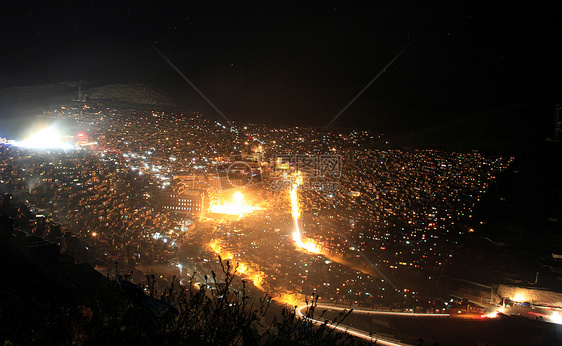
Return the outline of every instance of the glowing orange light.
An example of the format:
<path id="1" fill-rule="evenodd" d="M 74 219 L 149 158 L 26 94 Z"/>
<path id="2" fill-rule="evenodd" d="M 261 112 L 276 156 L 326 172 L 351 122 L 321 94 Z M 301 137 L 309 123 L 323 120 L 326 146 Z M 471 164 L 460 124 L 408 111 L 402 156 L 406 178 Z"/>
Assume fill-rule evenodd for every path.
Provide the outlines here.
<path id="1" fill-rule="evenodd" d="M 493 312 L 488 314 L 482 315 L 480 316 L 483 318 L 496 318 L 498 314 L 498 311 L 493 311 Z"/>
<path id="2" fill-rule="evenodd" d="M 233 197 L 234 201 L 238 203 L 242 203 L 244 202 L 244 198 L 243 194 L 239 191 L 236 191 L 233 195 Z"/>
<path id="3" fill-rule="evenodd" d="M 263 291 L 267 291 L 263 286 L 263 278 L 264 274 L 262 272 L 254 270 L 248 265 L 242 262 L 238 262 L 236 271 L 240 274 L 247 275 L 249 280 L 253 283 L 254 286 Z M 219 255 L 223 259 L 233 259 L 233 254 L 229 252 L 223 250 L 220 244 L 220 239 L 216 239 L 209 243 L 209 247 L 211 248 L 213 252 Z"/>
<path id="4" fill-rule="evenodd" d="M 242 274 L 247 274 L 248 270 L 248 267 L 243 263 L 239 263 L 238 266 L 237 271 Z"/>
<path id="5" fill-rule="evenodd" d="M 252 212 L 261 208 L 255 207 L 250 205 L 245 202 L 243 194 L 239 191 L 237 191 L 232 195 L 232 200 L 225 203 L 221 204 L 212 205 L 209 209 L 210 213 L 214 213 L 232 215 L 238 215 L 239 218 L 246 214 L 252 213 Z"/>
<path id="6" fill-rule="evenodd" d="M 313 240 L 307 239 L 303 241 L 300 228 L 299 229 L 298 219 L 300 215 L 300 210 L 298 200 L 298 187 L 302 184 L 303 180 L 299 172 L 295 175 L 295 180 L 290 191 L 291 208 L 291 212 L 294 222 L 295 228 L 293 234 L 293 241 L 296 243 L 297 247 L 302 248 L 310 252 L 314 253 L 318 253 L 321 251 L 317 245 Z"/>
<path id="7" fill-rule="evenodd" d="M 279 297 L 273 299 L 279 303 L 284 304 L 291 306 L 294 306 L 299 304 L 299 300 L 297 299 L 296 295 L 292 294 L 284 294 Z"/>
<path id="8" fill-rule="evenodd" d="M 226 260 L 233 259 L 234 255 L 227 251 L 223 251 L 219 239 L 216 239 L 210 243 L 209 244 L 209 245 L 213 252 L 214 252 L 220 256 L 221 256 L 221 258 Z"/>

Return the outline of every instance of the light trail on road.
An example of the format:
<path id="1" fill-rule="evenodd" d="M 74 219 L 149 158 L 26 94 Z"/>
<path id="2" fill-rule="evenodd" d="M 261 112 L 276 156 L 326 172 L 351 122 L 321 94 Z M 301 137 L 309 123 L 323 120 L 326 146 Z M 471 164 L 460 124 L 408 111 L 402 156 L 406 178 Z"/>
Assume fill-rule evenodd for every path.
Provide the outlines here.
<path id="1" fill-rule="evenodd" d="M 326 325 L 332 328 L 340 331 L 345 332 L 356 337 L 358 337 L 371 342 L 375 342 L 380 345 L 397 346 L 409 346 L 409 344 L 398 342 L 400 341 L 394 341 L 386 340 L 378 338 L 373 335 L 369 335 L 368 333 L 356 330 L 352 330 L 348 327 L 343 327 L 340 325 L 335 325 L 331 323 L 327 323 Z M 297 308 L 296 311 L 301 318 L 309 320 L 315 324 L 320 325 L 324 324 L 324 322 L 316 319 L 306 317 L 301 311 L 303 308 L 307 308 L 309 306 L 305 305 Z"/>
<path id="2" fill-rule="evenodd" d="M 386 340 L 380 336 L 355 329 L 351 330 L 350 327 L 328 323 L 327 326 L 337 330 L 346 332 L 351 335 L 370 341 L 376 341 L 376 343 L 381 345 L 398 346 L 411 345 L 398 341 Z M 417 313 L 395 312 L 378 311 L 358 309 L 359 310 L 353 309 L 354 314 L 355 313 L 378 315 L 407 316 L 420 317 L 420 318 L 427 317 L 449 317 L 449 314 L 439 314 Z M 296 308 L 297 314 L 302 318 L 307 319 L 318 325 L 324 324 L 325 322 L 311 318 L 306 317 L 302 312 L 302 310 L 310 306 L 307 305 L 302 305 Z M 334 310 L 339 311 L 348 310 L 350 309 L 336 307 L 328 305 L 322 305 L 320 304 L 315 307 L 330 310 Z"/>
<path id="3" fill-rule="evenodd" d="M 428 317 L 432 316 L 437 317 L 448 317 L 451 315 L 447 314 L 421 313 L 396 312 L 382 311 L 369 310 L 361 309 L 352 309 L 356 313 L 361 313 L 370 314 L 383 315 L 406 316 L 411 316 Z M 329 309 L 338 311 L 349 310 L 349 309 L 327 305 L 319 304 L 316 306 L 325 309 Z"/>

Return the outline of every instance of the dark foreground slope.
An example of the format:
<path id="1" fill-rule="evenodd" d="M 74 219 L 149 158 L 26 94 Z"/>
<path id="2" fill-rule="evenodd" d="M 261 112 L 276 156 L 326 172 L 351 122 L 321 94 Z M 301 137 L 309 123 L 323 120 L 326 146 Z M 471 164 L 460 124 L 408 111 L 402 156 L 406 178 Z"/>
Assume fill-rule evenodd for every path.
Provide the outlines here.
<path id="1" fill-rule="evenodd" d="M 225 263 L 226 282 L 220 283 L 214 280 L 214 272 L 209 275 L 209 286 L 193 287 L 178 286 L 173 280 L 163 292 L 156 293 L 153 276 L 143 285 L 134 284 L 126 277 L 110 279 L 99 274 L 88 264 L 75 265 L 72 258 L 58 254 L 58 247 L 46 243 L 39 238 L 14 229 L 14 219 L 2 215 L 0 219 L 0 274 L 3 278 L 0 288 L 0 342 L 6 345 L 23 345 L 32 344 L 45 345 L 98 344 L 119 345 L 225 345 L 229 344 L 246 345 L 266 344 L 271 345 L 320 345 L 363 344 L 348 335 L 323 326 L 315 328 L 312 323 L 296 316 L 294 309 L 282 309 L 273 319 L 266 314 L 271 302 L 266 299 L 257 301 L 231 288 L 230 283 L 236 278 L 230 273 L 232 269 Z M 312 306 L 307 313 L 311 317 L 315 311 Z M 277 306 L 272 311 L 280 311 Z"/>

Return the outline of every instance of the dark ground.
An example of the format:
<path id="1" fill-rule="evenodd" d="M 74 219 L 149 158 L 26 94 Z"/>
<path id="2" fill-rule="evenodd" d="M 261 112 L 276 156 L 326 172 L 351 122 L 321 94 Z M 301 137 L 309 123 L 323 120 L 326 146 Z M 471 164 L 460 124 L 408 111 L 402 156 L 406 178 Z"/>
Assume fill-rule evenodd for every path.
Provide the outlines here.
<path id="1" fill-rule="evenodd" d="M 526 152 L 516 157 L 512 167 L 502 175 L 477 207 L 473 218 L 474 222 L 472 226 L 475 231 L 467 237 L 463 250 L 446 270 L 447 274 L 456 277 L 462 276 L 466 279 L 488 284 L 499 283 L 529 285 L 556 290 L 560 290 L 562 277 L 562 264 L 553 260 L 552 253 L 562 253 L 562 239 L 560 235 L 562 216 L 562 153 L 559 143 L 542 143 L 536 144 Z M 537 271 L 539 275 L 538 284 L 534 284 Z"/>
<path id="2" fill-rule="evenodd" d="M 343 323 L 348 326 L 371 332 L 386 333 L 403 342 L 416 345 L 421 337 L 425 341 L 425 345 L 433 345 L 437 342 L 440 346 L 449 345 L 558 345 L 562 344 L 562 326 L 550 323 L 531 320 L 516 316 L 505 316 L 494 319 L 475 319 L 444 317 L 419 317 L 368 315 L 356 313 L 352 313 Z M 337 314 L 329 312 L 326 316 L 331 319 Z"/>

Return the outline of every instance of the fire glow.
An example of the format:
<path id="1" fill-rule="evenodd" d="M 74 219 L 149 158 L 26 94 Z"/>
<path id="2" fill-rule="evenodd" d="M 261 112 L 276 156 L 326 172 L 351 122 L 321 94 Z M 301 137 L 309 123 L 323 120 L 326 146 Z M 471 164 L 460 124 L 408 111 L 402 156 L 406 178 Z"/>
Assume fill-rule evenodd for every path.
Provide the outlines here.
<path id="1" fill-rule="evenodd" d="M 255 270 L 248 265 L 240 261 L 236 261 L 236 272 L 245 276 L 252 282 L 254 286 L 261 290 L 265 292 L 266 290 L 263 286 L 263 278 L 265 274 L 263 272 Z M 232 253 L 223 250 L 219 239 L 215 239 L 208 245 L 214 253 L 218 255 L 224 260 L 234 260 L 234 256 Z"/>
<path id="2" fill-rule="evenodd" d="M 233 195 L 231 201 L 226 202 L 222 204 L 217 204 L 210 207 L 209 210 L 212 213 L 231 215 L 237 215 L 239 218 L 261 208 L 255 207 L 250 205 L 246 203 L 243 195 L 240 191 L 236 191 Z"/>

